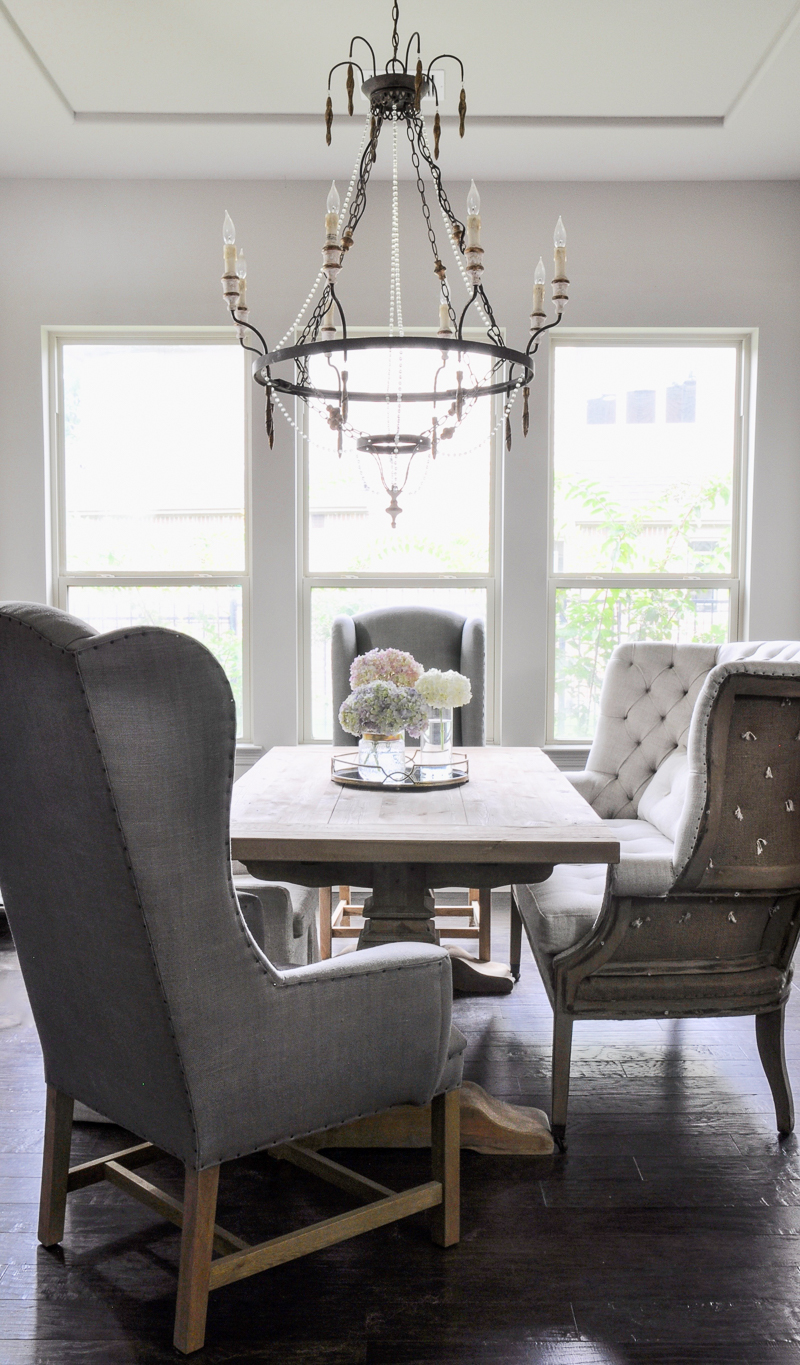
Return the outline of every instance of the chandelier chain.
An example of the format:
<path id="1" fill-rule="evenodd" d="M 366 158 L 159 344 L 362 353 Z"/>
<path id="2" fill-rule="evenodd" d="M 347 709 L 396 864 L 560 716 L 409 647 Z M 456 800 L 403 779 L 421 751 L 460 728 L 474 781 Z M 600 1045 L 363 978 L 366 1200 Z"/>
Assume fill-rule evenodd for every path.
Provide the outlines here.
<path id="1" fill-rule="evenodd" d="M 340 232 L 352 198 L 356 183 L 361 159 L 371 124 L 371 114 L 367 114 L 365 121 L 360 144 L 356 157 L 348 188 L 343 203 L 339 218 L 339 228 Z M 300 325 L 307 310 L 311 303 L 324 276 L 324 267 L 321 267 L 312 287 L 294 321 L 274 349 L 282 349 L 289 341 L 293 340 L 297 329 Z"/>
<path id="2" fill-rule="evenodd" d="M 411 122 L 406 121 L 406 131 L 410 146 L 412 164 L 415 171 L 417 188 L 421 203 L 428 236 L 434 258 L 435 267 L 440 264 L 439 251 L 431 219 L 430 209 L 427 200 L 424 182 L 422 178 L 420 161 L 415 140 L 415 130 Z M 457 321 L 455 311 L 451 300 L 446 276 L 442 276 L 440 280 L 442 295 L 446 303 L 454 331 L 457 327 Z"/>
<path id="3" fill-rule="evenodd" d="M 399 4 L 398 0 L 394 0 L 392 11 L 393 26 L 392 41 L 393 56 L 391 60 L 392 69 L 395 70 L 398 64 L 399 34 L 398 30 L 399 22 Z"/>
<path id="4" fill-rule="evenodd" d="M 352 237 L 366 207 L 368 181 L 376 160 L 379 135 L 383 122 L 383 114 L 378 112 L 370 116 L 370 134 L 368 143 L 361 160 L 356 190 L 345 232 L 346 236 Z"/>
<path id="5" fill-rule="evenodd" d="M 398 114 L 395 107 L 392 113 L 392 146 L 393 156 L 392 179 L 392 210 L 389 335 L 395 336 L 395 326 L 400 337 L 404 335 L 400 270 L 398 138 Z M 402 370 L 403 356 L 401 348 L 398 355 L 396 388 L 397 394 L 396 415 L 394 425 L 395 435 L 399 437 L 402 415 Z M 397 484 L 397 456 L 396 449 L 391 459 L 393 485 Z"/>

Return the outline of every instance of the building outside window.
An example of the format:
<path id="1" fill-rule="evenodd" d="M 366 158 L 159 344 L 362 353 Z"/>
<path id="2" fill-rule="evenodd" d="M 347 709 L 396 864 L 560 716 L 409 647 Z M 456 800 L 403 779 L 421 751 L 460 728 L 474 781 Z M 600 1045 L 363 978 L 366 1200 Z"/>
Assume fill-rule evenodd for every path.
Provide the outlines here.
<path id="1" fill-rule="evenodd" d="M 51 404 L 54 596 L 57 605 L 103 631 L 148 624 L 173 628 L 197 637 L 218 657 L 228 676 L 236 700 L 239 737 L 250 734 L 249 642 L 248 409 L 249 371 L 237 341 L 226 329 L 169 331 L 85 329 L 52 331 L 48 336 Z"/>
<path id="2" fill-rule="evenodd" d="M 662 640 L 720 643 L 739 634 L 744 551 L 743 516 L 750 337 L 744 334 L 599 334 L 571 332 L 552 338 L 552 453 L 549 609 L 549 742 L 587 742 L 594 732 L 601 684 L 613 648 L 623 641 Z"/>
<path id="3" fill-rule="evenodd" d="M 347 449 L 338 457 L 335 437 L 320 412 L 309 412 L 298 461 L 300 522 L 299 537 L 302 631 L 302 739 L 321 742 L 332 737 L 330 642 L 333 617 L 385 606 L 412 605 L 442 607 L 483 618 L 487 624 L 487 736 L 497 731 L 495 665 L 499 660 L 495 641 L 499 612 L 499 526 L 500 484 L 498 415 L 491 400 L 482 400 L 467 414 L 451 441 L 440 440 L 435 461 L 428 453 L 415 456 L 400 503 L 403 509 L 394 530 L 386 510 L 389 498 L 373 458 Z M 392 431 L 396 411 L 351 403 L 350 420 L 354 427 Z M 402 382 L 413 390 L 413 375 L 408 373 Z M 374 364 L 386 364 L 376 355 Z"/>

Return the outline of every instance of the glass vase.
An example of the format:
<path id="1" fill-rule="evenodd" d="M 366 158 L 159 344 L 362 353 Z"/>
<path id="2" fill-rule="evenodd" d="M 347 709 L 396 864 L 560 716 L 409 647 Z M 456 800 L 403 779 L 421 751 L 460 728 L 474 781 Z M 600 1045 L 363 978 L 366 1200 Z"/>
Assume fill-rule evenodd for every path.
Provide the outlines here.
<path id="1" fill-rule="evenodd" d="M 453 708 L 449 706 L 428 706 L 429 721 L 427 729 L 420 735 L 419 754 L 419 764 L 421 780 L 435 781 L 452 775 Z"/>
<path id="2" fill-rule="evenodd" d="M 405 775 L 405 738 L 403 732 L 394 735 L 364 734 L 360 737 L 358 745 L 358 768 L 359 776 L 362 780 L 389 784 L 402 780 Z"/>

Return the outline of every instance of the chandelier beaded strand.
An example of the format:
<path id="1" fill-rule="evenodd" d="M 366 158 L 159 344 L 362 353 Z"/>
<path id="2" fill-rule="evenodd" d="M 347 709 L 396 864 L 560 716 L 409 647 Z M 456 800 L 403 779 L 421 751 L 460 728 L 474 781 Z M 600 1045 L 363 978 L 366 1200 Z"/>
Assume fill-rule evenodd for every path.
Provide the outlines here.
<path id="1" fill-rule="evenodd" d="M 441 53 L 424 66 L 419 32 L 412 34 L 401 56 L 398 0 L 393 0 L 391 56 L 380 71 L 373 46 L 360 34 L 352 39 L 347 57 L 330 70 L 325 114 L 326 142 L 331 143 L 334 116 L 330 82 L 335 72 L 345 66 L 348 115 L 352 115 L 356 71 L 370 107 L 343 205 L 333 182 L 326 207 L 322 267 L 291 328 L 273 349 L 250 320 L 246 294 L 246 267 L 229 214 L 225 213 L 223 294 L 242 347 L 254 354 L 253 377 L 265 389 L 267 436 L 273 447 L 275 407 L 307 439 L 282 400 L 290 396 L 318 409 L 336 435 L 338 454 L 370 455 L 391 502 L 387 508 L 393 527 L 401 510 L 399 501 L 417 455 L 434 461 L 445 449 L 464 420 L 481 399 L 502 400 L 492 436 L 502 431 L 507 450 L 511 448 L 510 412 L 521 389 L 523 394 L 522 432 L 528 436 L 530 386 L 534 376 L 534 358 L 543 334 L 560 323 L 568 297 L 565 231 L 560 217 L 555 230 L 551 322 L 545 310 L 546 272 L 541 258 L 534 273 L 529 335 L 523 350 L 507 346 L 486 292 L 480 196 L 472 181 L 463 223 L 451 207 L 439 169 L 441 122 L 435 64 L 455 61 L 462 79 L 457 111 L 459 136 L 464 137 L 467 110 L 463 63 L 453 53 Z M 376 163 L 381 133 L 387 123 L 391 130 L 392 173 L 389 320 L 385 334 L 349 336 L 339 281 L 367 206 L 369 180 Z M 405 125 L 415 182 L 433 258 L 435 292 L 430 311 L 439 323 L 422 336 L 405 332 L 400 275 L 399 182 L 399 127 Z M 468 298 L 460 313 L 455 309 L 431 218 L 426 177 L 434 193 Z M 426 100 L 434 101 L 433 150 L 428 147 L 421 105 Z M 485 340 L 464 329 L 472 308 L 485 327 Z M 369 53 L 371 75 L 354 58 L 357 44 Z M 378 430 L 371 413 L 386 412 L 386 431 Z"/>

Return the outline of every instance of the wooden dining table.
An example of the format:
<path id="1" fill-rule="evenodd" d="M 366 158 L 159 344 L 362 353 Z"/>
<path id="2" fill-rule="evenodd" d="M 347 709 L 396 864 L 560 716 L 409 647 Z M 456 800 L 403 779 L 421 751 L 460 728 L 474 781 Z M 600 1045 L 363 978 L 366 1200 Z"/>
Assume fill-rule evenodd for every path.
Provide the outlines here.
<path id="1" fill-rule="evenodd" d="M 460 787 L 364 790 L 338 785 L 331 780 L 331 746 L 279 746 L 270 750 L 234 785 L 231 815 L 231 855 L 257 878 L 323 888 L 344 884 L 370 888 L 358 948 L 398 941 L 438 942 L 432 891 L 438 887 L 476 887 L 485 892 L 515 882 L 535 883 L 547 879 L 556 863 L 617 863 L 620 843 L 548 757 L 538 748 L 492 746 L 468 749 L 469 781 Z M 502 1104 L 476 1086 L 465 1087 L 467 1114 L 462 1101 L 462 1143 L 486 1151 L 551 1151 L 546 1118 L 540 1111 Z M 416 1145 L 420 1123 L 409 1113 L 400 1139 L 383 1141 L 387 1131 L 373 1120 L 362 1120 L 336 1136 L 324 1135 L 328 1145 Z M 479 1140 L 469 1141 L 470 1117 Z"/>

